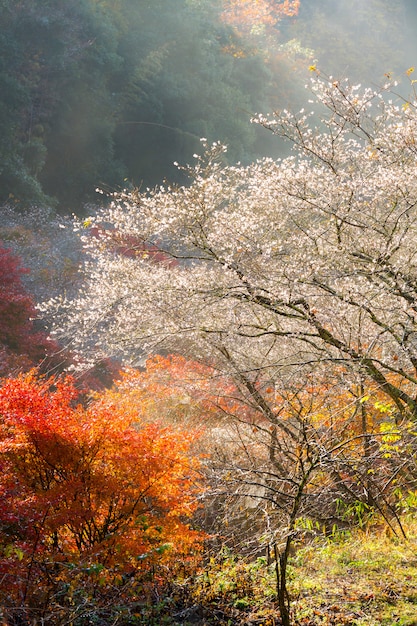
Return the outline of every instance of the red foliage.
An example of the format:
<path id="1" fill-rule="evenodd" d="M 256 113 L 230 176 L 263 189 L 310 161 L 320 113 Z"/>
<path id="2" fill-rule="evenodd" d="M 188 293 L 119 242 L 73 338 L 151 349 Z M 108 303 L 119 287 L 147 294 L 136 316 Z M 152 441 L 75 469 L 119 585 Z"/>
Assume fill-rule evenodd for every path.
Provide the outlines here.
<path id="1" fill-rule="evenodd" d="M 22 276 L 29 271 L 21 266 L 19 258 L 8 249 L 0 245 L 0 376 L 8 375 L 13 371 L 27 370 L 39 363 L 58 349 L 57 345 L 49 339 L 45 332 L 36 330 L 34 322 L 36 311 L 33 300 L 26 290 L 22 282 Z"/>
<path id="2" fill-rule="evenodd" d="M 189 527 L 187 520 L 196 507 L 196 494 L 200 488 L 195 480 L 198 461 L 188 453 L 195 432 L 179 434 L 156 423 L 137 424 L 137 410 L 120 410 L 112 395 L 98 398 L 87 409 L 77 404 L 77 391 L 70 379 L 59 380 L 52 386 L 48 380 L 36 380 L 33 373 L 7 381 L 0 390 L 0 448 L 1 452 L 0 499 L 0 578 L 3 582 L 0 594 L 0 605 L 12 607 L 17 603 L 37 605 L 40 593 L 49 597 L 76 575 L 85 591 L 93 585 L 96 594 L 110 592 L 125 574 L 141 584 L 157 562 L 164 563 L 167 572 L 184 563 L 195 551 L 201 536 Z M 91 578 L 91 568 L 100 566 L 100 581 Z"/>
<path id="3" fill-rule="evenodd" d="M 132 235 L 122 234 L 115 230 L 107 230 L 101 227 L 94 226 L 90 230 L 90 235 L 94 237 L 105 241 L 111 251 L 126 257 L 147 260 L 158 264 L 162 264 L 168 267 L 174 267 L 178 265 L 178 262 L 159 246 L 155 244 L 150 243 L 136 235 Z"/>
<path id="4" fill-rule="evenodd" d="M 11 250 L 4 247 L 0 243 L 0 377 L 4 377 L 30 370 L 36 366 L 44 373 L 56 374 L 61 372 L 72 363 L 78 360 L 75 355 L 64 349 L 48 337 L 47 333 L 36 329 L 36 323 L 37 313 L 33 299 L 28 293 L 22 281 L 22 276 L 30 271 L 21 265 L 19 257 L 13 254 Z M 120 370 L 120 364 L 110 359 L 105 359 L 83 374 L 78 381 L 78 387 L 88 391 L 93 390 L 98 391 L 110 387 Z"/>

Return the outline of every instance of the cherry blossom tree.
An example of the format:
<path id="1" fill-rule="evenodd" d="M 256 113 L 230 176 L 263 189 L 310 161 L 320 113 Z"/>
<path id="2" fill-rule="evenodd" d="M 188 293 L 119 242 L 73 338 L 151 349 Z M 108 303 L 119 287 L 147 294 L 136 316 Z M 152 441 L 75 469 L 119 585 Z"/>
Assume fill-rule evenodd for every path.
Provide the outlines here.
<path id="1" fill-rule="evenodd" d="M 218 143 L 207 145 L 193 166 L 184 167 L 190 178 L 189 186 L 164 186 L 142 192 L 116 194 L 110 207 L 79 226 L 91 255 L 90 276 L 78 299 L 70 302 L 56 300 L 48 305 L 55 314 L 57 334 L 72 338 L 76 346 L 94 355 L 115 354 L 138 364 L 146 355 L 164 350 L 179 352 L 215 368 L 218 376 L 233 378 L 241 401 L 258 417 L 242 427 L 256 436 L 247 463 L 228 457 L 224 466 L 250 491 L 253 486 L 277 507 L 285 507 L 288 534 L 280 557 L 284 578 L 288 551 L 313 479 L 326 474 L 325 489 L 330 506 L 334 504 L 339 489 L 341 499 L 353 498 L 381 510 L 388 521 L 396 512 L 387 495 L 403 469 L 412 488 L 416 473 L 412 460 L 415 440 L 411 426 L 417 419 L 417 268 L 416 245 L 417 213 L 417 98 L 400 96 L 398 85 L 389 81 L 379 89 L 369 89 L 324 76 L 313 68 L 311 112 L 279 111 L 270 116 L 259 115 L 253 120 L 293 144 L 293 154 L 281 160 L 264 159 L 247 166 L 225 164 L 225 147 Z M 317 419 L 315 396 L 308 393 L 308 381 L 326 381 L 339 390 L 332 395 L 347 399 L 340 410 L 331 402 L 325 419 Z M 284 579 L 280 598 L 283 620 L 289 623 Z M 342 413 L 350 416 L 334 438 L 334 419 Z M 117 252 L 120 239 L 131 244 L 131 254 Z M 376 466 L 382 479 L 376 487 L 371 479 Z M 297 411 L 287 411 L 289 399 L 296 399 Z M 240 435 L 245 454 L 250 449 Z M 351 486 L 361 484 L 362 495 Z M 146 251 L 160 250 L 158 258 Z M 395 457 L 395 466 L 384 460 Z M 358 478 L 361 465 L 367 470 Z M 379 397 L 370 407 L 370 397 Z M 233 416 L 239 424 L 240 411 Z"/>
<path id="2" fill-rule="evenodd" d="M 416 102 L 391 95 L 396 85 L 387 84 L 379 90 L 363 89 L 344 81 L 322 78 L 317 72 L 311 86 L 318 117 L 314 113 L 281 111 L 268 118 L 260 114 L 254 121 L 293 143 L 294 154 L 282 160 L 265 159 L 245 167 L 223 164 L 224 145 L 209 145 L 193 166 L 186 167 L 191 183 L 185 187 L 166 186 L 144 192 L 116 194 L 111 207 L 83 225 L 92 257 L 90 278 L 79 299 L 63 305 L 55 300 L 57 327 L 82 343 L 100 345 L 103 352 L 121 354 L 134 361 L 151 352 L 166 349 L 181 350 L 234 372 L 254 399 L 256 395 L 250 385 L 258 375 L 274 381 L 278 375 L 303 376 L 310 368 L 335 363 L 358 371 L 384 391 L 400 415 L 417 419 L 416 266 L 415 238 L 417 185 L 415 176 L 417 120 Z M 144 245 L 158 248 L 177 263 L 157 263 L 144 252 Z M 133 243 L 133 255 L 117 254 L 113 241 L 122 235 Z M 90 228 L 102 223 L 107 226 L 101 238 L 87 236 Z"/>

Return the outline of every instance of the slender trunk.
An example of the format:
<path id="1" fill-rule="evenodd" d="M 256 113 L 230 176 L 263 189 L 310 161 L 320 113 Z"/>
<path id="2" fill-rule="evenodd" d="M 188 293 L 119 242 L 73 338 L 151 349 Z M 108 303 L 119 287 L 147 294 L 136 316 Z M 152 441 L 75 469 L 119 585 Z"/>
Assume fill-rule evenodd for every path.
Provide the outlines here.
<path id="1" fill-rule="evenodd" d="M 295 495 L 292 509 L 290 515 L 288 533 L 283 551 L 280 554 L 274 542 L 274 552 L 278 602 L 282 626 L 291 626 L 289 594 L 287 588 L 287 569 L 290 551 L 294 537 L 295 525 L 301 505 L 304 492 L 310 476 L 316 466 L 316 462 L 312 462 L 308 468 L 303 474 L 299 484 Z"/>
<path id="2" fill-rule="evenodd" d="M 277 592 L 278 602 L 282 624 L 284 626 L 291 626 L 290 617 L 289 596 L 286 585 L 287 569 L 288 558 L 292 539 L 290 535 L 289 535 L 286 542 L 284 550 L 280 555 L 275 543 L 274 546 L 275 566 L 276 576 Z"/>

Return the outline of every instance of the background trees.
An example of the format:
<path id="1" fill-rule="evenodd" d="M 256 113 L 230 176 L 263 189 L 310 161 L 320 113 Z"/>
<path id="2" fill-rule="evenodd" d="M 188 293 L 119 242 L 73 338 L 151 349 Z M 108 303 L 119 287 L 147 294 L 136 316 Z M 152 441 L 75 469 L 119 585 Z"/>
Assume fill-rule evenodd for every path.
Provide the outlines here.
<path id="1" fill-rule="evenodd" d="M 396 1 L 388 3 L 383 0 L 372 0 L 366 4 L 354 1 L 348 5 L 341 0 L 326 0 L 319 4 L 311 0 L 301 0 L 298 19 L 294 23 L 293 36 L 302 41 L 305 46 L 313 49 L 319 64 L 329 74 L 340 76 L 348 76 L 354 82 L 365 84 L 379 83 L 386 72 L 397 73 L 400 67 L 403 72 L 407 66 L 407 57 L 411 63 L 415 56 L 414 46 L 411 42 L 401 50 L 397 45 L 400 38 L 404 37 L 408 39 L 408 30 L 413 20 L 410 14 L 409 2 Z M 363 61 L 364 56 L 369 60 L 365 67 Z"/>
<path id="2" fill-rule="evenodd" d="M 151 186 L 166 178 L 184 181 L 171 163 L 189 162 L 201 136 L 213 141 L 220 139 L 229 145 L 229 160 L 249 162 L 266 152 L 276 157 L 283 147 L 247 122 L 256 111 L 292 107 L 299 101 L 308 66 L 316 59 L 331 72 L 346 73 L 359 81 L 379 81 L 385 72 L 403 71 L 413 56 L 412 31 L 407 38 L 408 24 L 412 24 L 413 10 L 407 1 L 374 0 L 365 7 L 336 0 L 318 5 L 307 0 L 286 2 L 249 2 L 180 0 L 173 12 L 166 2 L 77 0 L 73 3 L 26 0 L 18 3 L 5 0 L 0 5 L 0 45 L 2 52 L 0 70 L 0 123 L 3 139 L 0 155 L 0 202 L 10 201 L 21 207 L 33 204 L 57 204 L 63 214 L 67 210 L 82 212 L 82 204 L 96 198 L 95 187 L 119 188 L 127 184 Z M 364 56 L 369 60 L 365 69 L 362 63 Z"/>
<path id="3" fill-rule="evenodd" d="M 58 201 L 63 212 L 95 197 L 95 187 L 103 184 L 113 189 L 127 178 L 135 184 L 153 184 L 174 171 L 171 163 L 178 158 L 189 159 L 202 135 L 213 138 L 222 135 L 230 142 L 236 160 L 251 150 L 256 132 L 246 121 L 256 105 L 252 96 L 263 97 L 267 75 L 260 57 L 240 61 L 222 51 L 229 30 L 218 21 L 217 2 L 212 2 L 205 11 L 184 0 L 178 3 L 175 11 L 167 10 L 164 3 L 128 2 L 121 4 L 79 0 L 74 3 L 48 3 L 29 0 L 21 3 L 3 2 L 0 8 L 1 14 L 0 44 L 4 50 L 0 75 L 3 86 L 1 99 L 0 122 L 5 140 L 0 157 L 3 194 L 0 201 L 10 200 L 22 205 Z"/>
<path id="4" fill-rule="evenodd" d="M 52 195 L 60 195 L 61 200 L 67 196 L 69 202 L 74 202 L 91 193 L 92 181 L 104 177 L 105 167 L 111 157 L 111 110 L 106 85 L 115 65 L 114 39 L 109 21 L 95 9 L 92 3 L 81 0 L 70 6 L 66 3 L 28 2 L 3 2 L 1 6 L 1 34 L 4 51 L 1 78 L 5 87 L 2 91 L 2 123 L 6 128 L 9 141 L 3 142 L 2 171 L 2 201 L 8 199 L 28 205 L 49 202 Z"/>

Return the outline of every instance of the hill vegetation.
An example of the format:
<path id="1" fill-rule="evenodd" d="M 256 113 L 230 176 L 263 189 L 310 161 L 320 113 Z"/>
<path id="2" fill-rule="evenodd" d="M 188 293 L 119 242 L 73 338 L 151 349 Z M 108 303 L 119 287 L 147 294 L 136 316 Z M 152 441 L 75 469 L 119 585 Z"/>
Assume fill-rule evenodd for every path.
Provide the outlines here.
<path id="1" fill-rule="evenodd" d="M 338 0 L 318 4 L 309 0 L 247 2 L 227 0 L 176 0 L 174 10 L 163 0 L 111 0 L 76 0 L 72 1 L 2 0 L 0 7 L 0 128 L 2 139 L 0 151 L 0 200 L 24 208 L 33 205 L 54 205 L 62 212 L 83 213 L 83 204 L 96 199 L 96 187 L 115 190 L 131 185 L 146 187 L 161 183 L 163 179 L 182 180 L 172 162 L 188 163 L 198 149 L 200 137 L 228 144 L 230 162 L 253 160 L 267 152 L 275 157 L 281 149 L 248 121 L 256 112 L 298 106 L 308 65 L 317 59 L 329 72 L 346 73 L 354 80 L 379 82 L 386 71 L 403 71 L 409 64 L 410 52 L 397 42 L 414 40 L 407 37 L 408 16 L 413 10 L 405 0 L 372 0 L 359 8 Z M 361 59 L 368 58 L 366 70 Z"/>

